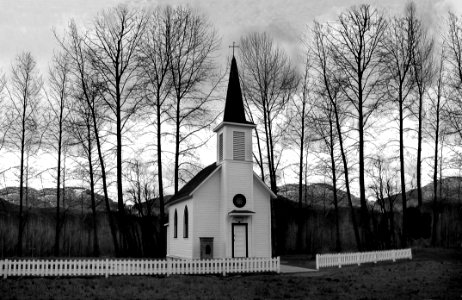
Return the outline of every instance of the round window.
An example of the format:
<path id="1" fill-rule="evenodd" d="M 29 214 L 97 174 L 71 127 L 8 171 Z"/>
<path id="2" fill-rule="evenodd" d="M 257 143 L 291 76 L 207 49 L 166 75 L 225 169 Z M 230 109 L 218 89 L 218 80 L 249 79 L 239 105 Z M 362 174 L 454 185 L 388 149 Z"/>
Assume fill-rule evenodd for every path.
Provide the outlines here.
<path id="1" fill-rule="evenodd" d="M 246 205 L 246 199 L 244 195 L 240 194 L 236 194 L 233 198 L 233 203 L 236 207 L 241 208 Z"/>

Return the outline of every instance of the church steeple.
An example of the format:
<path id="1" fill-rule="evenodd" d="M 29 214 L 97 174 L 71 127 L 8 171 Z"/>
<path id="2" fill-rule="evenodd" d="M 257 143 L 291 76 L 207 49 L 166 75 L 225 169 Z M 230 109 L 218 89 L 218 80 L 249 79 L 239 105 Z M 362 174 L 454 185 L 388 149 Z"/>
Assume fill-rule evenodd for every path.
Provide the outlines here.
<path id="1" fill-rule="evenodd" d="M 233 56 L 231 63 L 230 73 L 227 93 L 225 105 L 224 115 L 223 122 L 229 122 L 247 124 L 254 124 L 246 120 L 244 107 L 239 77 L 237 65 L 235 57 Z"/>

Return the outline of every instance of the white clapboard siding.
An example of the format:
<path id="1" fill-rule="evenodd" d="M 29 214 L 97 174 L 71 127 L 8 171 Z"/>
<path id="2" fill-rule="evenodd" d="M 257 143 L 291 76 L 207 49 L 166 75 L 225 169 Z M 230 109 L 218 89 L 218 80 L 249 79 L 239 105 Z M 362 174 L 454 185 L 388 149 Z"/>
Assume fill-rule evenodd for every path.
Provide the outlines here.
<path id="1" fill-rule="evenodd" d="M 375 263 L 382 261 L 395 261 L 398 259 L 412 259 L 412 252 L 410 248 L 406 249 L 399 249 L 380 251 L 361 252 L 351 253 L 320 254 L 316 254 L 316 268 L 318 269 L 324 267 L 340 267 L 344 265 L 349 265 L 374 262 Z"/>
<path id="2" fill-rule="evenodd" d="M 99 276 L 128 275 L 140 275 L 207 274 L 246 273 L 267 272 L 280 272 L 280 257 L 275 258 L 242 258 L 202 260 L 159 260 L 137 259 L 61 259 L 57 260 L 41 259 L 12 259 L 0 260 L 0 277 L 6 278 L 12 276 L 16 277 L 20 276 L 24 277 L 29 276 L 57 276 L 61 277 L 68 276 Z"/>

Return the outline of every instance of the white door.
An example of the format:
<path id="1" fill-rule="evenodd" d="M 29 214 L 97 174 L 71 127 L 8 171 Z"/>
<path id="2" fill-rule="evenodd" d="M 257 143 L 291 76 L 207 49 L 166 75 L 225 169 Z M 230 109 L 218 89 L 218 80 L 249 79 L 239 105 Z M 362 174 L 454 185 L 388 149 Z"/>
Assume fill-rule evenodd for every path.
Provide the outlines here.
<path id="1" fill-rule="evenodd" d="M 233 257 L 247 257 L 247 224 L 233 224 Z"/>

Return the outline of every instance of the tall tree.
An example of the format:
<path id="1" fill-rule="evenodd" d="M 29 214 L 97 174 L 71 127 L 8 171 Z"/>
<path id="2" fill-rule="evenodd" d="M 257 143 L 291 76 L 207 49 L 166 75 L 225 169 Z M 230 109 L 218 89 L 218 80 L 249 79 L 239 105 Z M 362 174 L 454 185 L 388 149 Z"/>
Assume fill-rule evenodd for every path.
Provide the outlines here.
<path id="1" fill-rule="evenodd" d="M 146 15 L 128 7 L 122 5 L 99 13 L 89 34 L 88 47 L 92 66 L 101 77 L 105 94 L 104 100 L 110 112 L 111 120 L 115 125 L 116 147 L 116 176 L 118 207 L 121 222 L 124 222 L 123 179 L 122 175 L 123 163 L 122 155 L 123 145 L 123 134 L 127 123 L 134 115 L 140 103 L 141 98 L 137 95 L 140 85 L 139 66 L 136 61 L 136 52 L 146 25 Z"/>
<path id="2" fill-rule="evenodd" d="M 298 156 L 298 205 L 299 211 L 298 221 L 297 244 L 298 251 L 302 251 L 302 228 L 304 217 L 302 214 L 303 192 L 303 186 L 307 184 L 304 180 L 304 168 L 306 168 L 305 163 L 311 136 L 309 130 L 309 115 L 312 108 L 313 81 L 311 78 L 312 65 L 311 64 L 309 51 L 306 51 L 304 56 L 303 71 L 300 77 L 300 82 L 298 92 L 291 98 L 288 113 L 288 118 L 289 122 L 288 135 L 289 143 L 297 148 Z"/>
<path id="3" fill-rule="evenodd" d="M 350 185 L 350 169 L 347 158 L 347 151 L 344 144 L 344 133 L 342 129 L 347 115 L 348 103 L 342 96 L 342 89 L 341 85 L 345 82 L 342 78 L 341 73 L 337 70 L 338 66 L 335 63 L 333 54 L 331 52 L 332 48 L 328 36 L 326 29 L 318 23 L 315 23 L 313 32 L 314 34 L 314 45 L 313 49 L 315 68 L 317 75 L 318 94 L 328 103 L 320 106 L 329 110 L 333 115 L 335 122 L 336 136 L 337 136 L 341 155 L 345 180 L 345 186 L 347 194 L 347 198 L 350 209 L 356 244 L 359 251 L 362 249 L 358 225 L 356 219 L 356 215 L 353 206 Z"/>
<path id="4" fill-rule="evenodd" d="M 19 151 L 20 155 L 19 178 L 19 222 L 17 248 L 17 255 L 22 257 L 23 251 L 23 232 L 25 224 L 23 209 L 23 205 L 25 194 L 24 186 L 26 181 L 25 178 L 27 173 L 26 166 L 27 152 L 38 142 L 37 138 L 41 135 L 37 131 L 39 124 L 40 93 L 42 86 L 42 81 L 37 69 L 35 60 L 29 52 L 23 52 L 17 56 L 12 66 L 9 92 L 11 100 L 11 106 L 9 123 L 13 124 L 9 136 L 9 144 L 14 148 Z"/>
<path id="5" fill-rule="evenodd" d="M 446 61 L 447 69 L 447 75 L 444 80 L 447 81 L 447 91 L 448 105 L 446 109 L 447 120 L 449 128 L 448 134 L 459 136 L 462 139 L 462 68 L 462 20 L 453 13 L 449 13 L 449 27 L 446 39 L 447 57 Z"/>
<path id="6" fill-rule="evenodd" d="M 383 44 L 383 50 L 385 69 L 387 73 L 387 90 L 390 96 L 390 101 L 397 106 L 398 111 L 399 135 L 399 154 L 400 168 L 401 196 L 403 211 L 402 215 L 403 219 L 402 226 L 402 242 L 404 248 L 407 240 L 406 219 L 406 209 L 407 199 L 406 192 L 404 135 L 405 131 L 404 122 L 411 107 L 411 103 L 407 100 L 414 87 L 414 78 L 412 72 L 413 49 L 416 43 L 414 39 L 413 30 L 414 8 L 413 4 L 409 4 L 406 8 L 405 16 L 401 17 L 394 17 L 391 21 L 386 32 Z"/>
<path id="7" fill-rule="evenodd" d="M 84 172 L 80 172 L 83 178 L 89 176 L 90 196 L 92 213 L 93 229 L 93 256 L 98 257 L 100 253 L 98 234 L 98 227 L 96 207 L 95 187 L 97 180 L 95 174 L 96 165 L 93 160 L 93 156 L 95 140 L 95 135 L 93 132 L 93 123 L 91 110 L 87 105 L 82 94 L 73 95 L 75 101 L 67 124 L 70 135 L 70 145 L 77 146 L 77 154 L 80 159 L 83 155 L 86 159 L 85 166 L 80 168 Z"/>
<path id="8" fill-rule="evenodd" d="M 437 243 L 438 204 L 438 184 L 441 190 L 442 178 L 438 178 L 438 172 L 439 166 L 443 163 L 438 159 L 440 149 L 439 145 L 442 139 L 441 136 L 444 132 L 443 119 L 443 113 L 446 109 L 446 103 L 444 95 L 445 83 L 444 84 L 446 54 L 445 53 L 445 45 L 442 46 L 436 71 L 436 79 L 433 88 L 435 92 L 429 97 L 430 103 L 430 115 L 431 120 L 429 123 L 433 134 L 434 142 L 433 174 L 433 200 L 432 207 L 433 211 L 432 234 L 431 242 L 434 247 Z"/>
<path id="9" fill-rule="evenodd" d="M 62 161 L 63 153 L 66 149 L 67 139 L 65 129 L 70 110 L 69 108 L 70 80 L 70 63 L 66 54 L 55 54 L 52 60 L 52 64 L 49 70 L 49 96 L 47 96 L 48 104 L 48 109 L 50 116 L 49 128 L 48 133 L 49 137 L 48 141 L 50 146 L 57 152 L 56 187 L 56 219 L 55 234 L 54 255 L 59 256 L 60 233 L 62 222 L 62 218 L 60 210 L 61 203 L 64 203 L 63 195 L 61 195 L 61 191 L 65 192 L 61 187 L 62 183 L 61 179 L 62 175 Z"/>
<path id="10" fill-rule="evenodd" d="M 1 111 L 0 118 L 0 149 L 1 151 L 5 144 L 5 139 L 8 133 L 9 125 L 7 118 L 7 105 L 5 99 L 5 93 L 6 79 L 4 74 L 0 73 L 0 108 L 2 112 Z"/>
<path id="11" fill-rule="evenodd" d="M 338 143 L 338 136 L 335 123 L 336 122 L 334 110 L 331 102 L 322 98 L 326 96 L 321 96 L 319 100 L 315 105 L 315 111 L 312 118 L 312 127 L 325 147 L 322 147 L 323 152 L 329 152 L 329 161 L 324 164 L 329 165 L 331 180 L 332 178 L 333 200 L 335 216 L 336 248 L 336 252 L 340 252 L 342 247 L 341 244 L 340 232 L 339 215 L 338 202 L 339 204 L 338 189 L 338 164 L 336 152 L 336 146 Z"/>
<path id="12" fill-rule="evenodd" d="M 384 247 L 388 248 L 392 247 L 396 247 L 394 217 L 394 205 L 397 198 L 397 188 L 394 183 L 397 171 L 392 168 L 389 160 L 385 158 L 383 148 L 380 149 L 378 154 L 374 155 L 372 159 L 372 167 L 368 170 L 371 180 L 371 190 L 375 193 L 376 202 L 379 206 L 384 219 L 386 222 L 386 227 L 387 233 Z"/>
<path id="13" fill-rule="evenodd" d="M 243 66 L 243 72 L 240 74 L 243 78 L 243 91 L 247 100 L 251 103 L 251 108 L 258 112 L 258 116 L 254 115 L 263 126 L 264 140 L 266 155 L 266 159 L 270 182 L 271 189 L 274 193 L 278 193 L 277 182 L 277 173 L 279 165 L 280 155 L 278 155 L 277 143 L 282 137 L 285 130 L 283 122 L 281 120 L 290 98 L 296 91 L 298 83 L 298 79 L 289 59 L 285 52 L 275 44 L 271 36 L 265 33 L 252 33 L 240 39 L 240 43 Z"/>
<path id="14" fill-rule="evenodd" d="M 193 151 L 205 143 L 197 134 L 209 126 L 213 121 L 210 117 L 209 104 L 212 99 L 211 95 L 219 81 L 215 81 L 214 74 L 213 56 L 218 47 L 218 40 L 217 35 L 207 18 L 188 8 L 178 7 L 172 11 L 171 34 L 169 39 L 170 73 L 173 92 L 170 118 L 174 128 L 175 149 L 174 154 L 174 193 L 178 192 L 181 171 L 188 171 L 184 166 L 191 163 L 184 160 L 180 161 L 182 157 L 193 155 Z M 192 142 L 192 138 L 200 139 L 199 143 Z"/>
<path id="15" fill-rule="evenodd" d="M 368 243 L 370 236 L 370 222 L 366 196 L 365 173 L 365 133 L 370 117 L 381 103 L 382 98 L 382 62 L 383 58 L 380 49 L 380 42 L 384 36 L 387 25 L 386 21 L 381 13 L 368 5 L 360 5 L 340 14 L 337 25 L 329 24 L 329 36 L 334 63 L 338 66 L 339 75 L 345 82 L 340 86 L 345 97 L 351 104 L 357 123 L 358 138 L 359 190 L 361 206 L 361 223 L 366 243 Z"/>
<path id="16" fill-rule="evenodd" d="M 76 91 L 73 99 L 82 102 L 78 107 L 84 107 L 85 113 L 91 114 L 91 122 L 92 132 L 96 146 L 101 174 L 104 199 L 115 253 L 119 256 L 119 245 L 117 237 L 115 223 L 111 211 L 109 202 L 108 187 L 106 175 L 106 166 L 103 153 L 101 135 L 100 130 L 102 126 L 101 122 L 106 119 L 106 112 L 101 102 L 103 101 L 104 84 L 102 76 L 93 69 L 91 62 L 91 53 L 88 49 L 86 40 L 86 36 L 82 36 L 78 31 L 75 22 L 70 22 L 67 40 L 59 40 L 62 48 L 69 56 L 72 63 L 72 72 L 74 84 Z"/>
<path id="17" fill-rule="evenodd" d="M 155 117 L 154 121 L 156 141 L 155 141 L 157 161 L 157 174 L 160 210 L 159 227 L 161 229 L 161 240 L 163 244 L 166 243 L 164 200 L 164 190 L 162 156 L 162 136 L 166 133 L 162 130 L 162 126 L 166 119 L 169 105 L 168 98 L 172 92 L 172 85 L 170 73 L 171 62 L 170 51 L 172 48 L 172 28 L 173 10 L 169 7 L 163 9 L 159 8 L 155 10 L 150 14 L 145 33 L 139 46 L 139 54 L 138 59 L 142 68 L 146 94 L 145 99 L 148 107 L 154 111 Z M 162 244 L 160 249 L 166 249 Z"/>
<path id="18" fill-rule="evenodd" d="M 417 136 L 417 152 L 416 175 L 418 199 L 418 208 L 421 209 L 422 205 L 422 185 L 421 181 L 422 161 L 422 155 L 423 125 L 425 115 L 424 106 L 424 98 L 430 85 L 432 82 L 434 74 L 433 73 L 433 56 L 434 40 L 428 33 L 421 20 L 417 18 L 415 4 L 411 3 L 408 9 L 408 16 L 410 24 L 410 32 L 411 38 L 416 42 L 412 50 L 412 65 L 416 87 L 418 101 L 416 101 L 417 105 L 417 119 L 418 125 Z"/>

